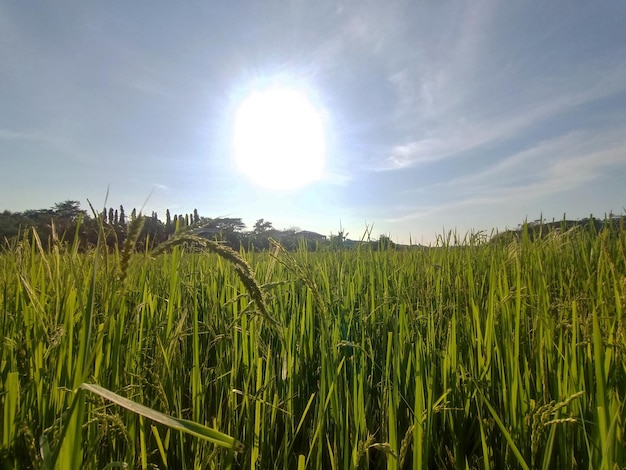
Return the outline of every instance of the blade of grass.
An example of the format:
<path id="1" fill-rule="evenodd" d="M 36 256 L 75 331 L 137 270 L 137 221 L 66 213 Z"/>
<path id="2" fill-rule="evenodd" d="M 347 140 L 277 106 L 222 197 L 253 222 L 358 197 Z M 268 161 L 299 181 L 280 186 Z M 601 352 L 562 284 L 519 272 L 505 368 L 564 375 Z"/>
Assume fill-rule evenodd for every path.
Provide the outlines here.
<path id="1" fill-rule="evenodd" d="M 153 409 L 123 397 L 103 387 L 94 384 L 82 383 L 79 388 L 89 391 L 106 399 L 128 410 L 176 430 L 184 432 L 209 441 L 217 445 L 239 452 L 243 451 L 243 445 L 234 438 L 226 434 L 198 423 L 183 419 L 171 417 Z"/>

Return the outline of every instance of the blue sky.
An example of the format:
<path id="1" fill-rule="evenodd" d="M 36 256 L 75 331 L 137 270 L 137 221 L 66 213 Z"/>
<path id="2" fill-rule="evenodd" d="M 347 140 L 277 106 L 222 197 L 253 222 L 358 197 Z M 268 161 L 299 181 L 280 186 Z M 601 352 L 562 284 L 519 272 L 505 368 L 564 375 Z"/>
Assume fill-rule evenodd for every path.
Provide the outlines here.
<path id="1" fill-rule="evenodd" d="M 1 0 L 0 15 L 0 209 L 16 211 L 49 207 L 68 198 L 102 207 L 109 186 L 108 206 L 141 207 L 150 194 L 145 211 L 191 212 L 196 207 L 202 215 L 242 217 L 250 229 L 258 217 L 272 221 L 277 228 L 299 227 L 330 235 L 342 227 L 357 239 L 369 225 L 374 236 L 384 233 L 401 242 L 431 242 L 444 230 L 470 231 L 512 228 L 527 218 L 575 218 L 624 212 L 626 193 L 626 3 L 618 1 L 579 2 L 549 1 L 514 2 L 480 0 L 469 2 L 398 1 L 118 2 L 29 2 Z M 255 187 L 236 167 L 233 156 L 232 129 L 236 108 L 254 88 L 279 81 L 304 89 L 321 114 L 326 134 L 326 165 L 322 179 L 296 191 L 272 191 Z"/>

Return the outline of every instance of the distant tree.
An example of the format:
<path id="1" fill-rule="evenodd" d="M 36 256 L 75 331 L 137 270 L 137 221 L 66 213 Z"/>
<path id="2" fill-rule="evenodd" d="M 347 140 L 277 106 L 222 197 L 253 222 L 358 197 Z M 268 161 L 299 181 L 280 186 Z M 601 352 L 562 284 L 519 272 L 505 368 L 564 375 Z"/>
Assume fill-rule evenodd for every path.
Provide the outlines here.
<path id="1" fill-rule="evenodd" d="M 171 215 L 169 209 L 166 209 L 166 220 L 165 224 L 167 228 L 171 227 L 172 223 Z"/>
<path id="2" fill-rule="evenodd" d="M 193 222 L 194 224 L 198 224 L 200 222 L 200 218 L 199 215 L 198 210 L 194 208 L 193 215 Z"/>
<path id="3" fill-rule="evenodd" d="M 217 218 L 211 220 L 206 224 L 208 228 L 213 228 L 219 231 L 234 232 L 239 232 L 245 229 L 245 223 L 243 223 L 241 218 Z"/>
<path id="4" fill-rule="evenodd" d="M 151 217 L 145 218 L 142 233 L 140 237 L 140 244 L 138 241 L 138 247 L 143 248 L 147 242 L 151 246 L 157 245 L 167 239 L 167 235 L 165 226 L 158 218 L 156 212 L 153 212 Z"/>
<path id="5" fill-rule="evenodd" d="M 16 236 L 20 233 L 30 229 L 34 225 L 32 220 L 26 217 L 21 213 L 12 213 L 6 210 L 0 214 L 0 246 L 2 245 L 5 239 L 9 240 Z"/>
<path id="6" fill-rule="evenodd" d="M 34 228 L 42 241 L 49 241 L 52 233 L 51 229 L 54 216 L 54 211 L 51 209 L 40 209 L 38 210 L 27 210 L 22 213 L 22 219 L 19 225 L 22 232 L 27 229 Z"/>
<path id="7" fill-rule="evenodd" d="M 114 224 L 116 219 L 115 220 L 115 216 L 113 208 L 109 208 L 108 215 L 108 223 L 110 224 Z"/>
<path id="8" fill-rule="evenodd" d="M 255 223 L 252 231 L 255 249 L 269 249 L 269 237 L 270 233 L 274 231 L 272 223 L 263 219 L 258 219 Z"/>
<path id="9" fill-rule="evenodd" d="M 52 209 L 55 217 L 66 220 L 71 221 L 75 221 L 79 216 L 87 214 L 85 213 L 87 212 L 80 209 L 80 202 L 72 200 L 67 200 L 60 203 L 56 203 Z"/>
<path id="10" fill-rule="evenodd" d="M 56 204 L 55 204 L 51 210 L 52 214 L 51 220 L 54 225 L 55 231 L 59 239 L 72 243 L 80 240 L 75 240 L 76 230 L 79 223 L 79 219 L 84 219 L 86 216 L 86 211 L 81 210 L 79 201 L 71 200 L 67 200 Z M 40 230 L 45 231 L 45 227 L 39 227 Z"/>
<path id="11" fill-rule="evenodd" d="M 256 235 L 261 235 L 273 229 L 273 227 L 272 223 L 261 218 L 256 221 L 254 225 L 253 232 Z"/>
<path id="12" fill-rule="evenodd" d="M 332 235 L 331 234 L 330 240 L 330 244 L 331 248 L 336 249 L 341 249 L 344 245 L 346 240 L 349 233 L 345 233 L 343 229 L 341 227 L 340 230 L 336 236 Z"/>
<path id="13" fill-rule="evenodd" d="M 395 244 L 388 235 L 380 235 L 379 239 L 378 238 L 377 248 L 376 246 L 374 247 L 381 251 L 387 250 L 395 248 Z"/>
<path id="14" fill-rule="evenodd" d="M 119 220 L 119 225 L 123 225 L 122 226 L 126 224 L 126 221 L 124 209 L 122 205 L 120 205 Z"/>
<path id="15" fill-rule="evenodd" d="M 210 219 L 201 217 L 198 223 L 201 227 L 197 233 L 212 239 L 217 239 L 228 242 L 232 248 L 239 249 L 242 245 L 246 245 L 243 241 L 244 235 L 242 232 L 245 226 L 241 218 L 220 218 Z"/>
<path id="16" fill-rule="evenodd" d="M 78 226 L 78 246 L 84 249 L 90 247 L 96 247 L 100 233 L 100 222 L 97 218 L 93 218 L 85 215 Z M 106 210 L 101 215 L 106 214 Z"/>
<path id="17" fill-rule="evenodd" d="M 137 215 L 136 208 L 133 208 L 131 214 L 131 218 L 132 220 L 136 219 Z"/>

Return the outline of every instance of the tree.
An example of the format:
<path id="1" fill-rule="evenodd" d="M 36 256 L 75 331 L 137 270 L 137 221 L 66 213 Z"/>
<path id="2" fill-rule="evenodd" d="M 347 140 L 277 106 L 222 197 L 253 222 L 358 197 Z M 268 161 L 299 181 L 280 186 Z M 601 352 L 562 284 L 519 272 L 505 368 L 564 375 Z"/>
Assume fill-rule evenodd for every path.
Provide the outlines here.
<path id="1" fill-rule="evenodd" d="M 392 249 L 395 249 L 395 244 L 388 235 L 380 235 L 376 248 L 381 251 Z"/>
<path id="2" fill-rule="evenodd" d="M 245 223 L 243 223 L 241 218 L 217 218 L 211 220 L 207 225 L 207 227 L 216 229 L 220 231 L 227 232 L 238 232 L 242 231 L 245 227 Z"/>
<path id="3" fill-rule="evenodd" d="M 268 231 L 272 230 L 273 228 L 272 223 L 261 218 L 256 221 L 254 225 L 253 232 L 256 235 L 261 235 Z"/>
<path id="4" fill-rule="evenodd" d="M 121 225 L 125 225 L 126 221 L 124 209 L 122 205 L 120 205 L 119 220 L 119 224 Z"/>
<path id="5" fill-rule="evenodd" d="M 54 216 L 68 221 L 76 221 L 80 215 L 85 215 L 86 211 L 80 209 L 80 202 L 73 200 L 67 200 L 60 203 L 56 203 L 53 208 Z"/>
<path id="6" fill-rule="evenodd" d="M 196 224 L 200 222 L 200 218 L 198 212 L 198 210 L 194 208 L 193 215 L 193 223 Z"/>
<path id="7" fill-rule="evenodd" d="M 52 219 L 56 233 L 60 240 L 61 239 L 73 243 L 76 230 L 77 227 L 81 218 L 85 218 L 87 212 L 80 209 L 80 202 L 73 200 L 68 200 L 58 203 L 56 203 L 52 209 Z M 41 235 L 41 231 L 39 231 L 40 237 Z M 45 231 L 44 227 L 41 228 Z"/>
<path id="8" fill-rule="evenodd" d="M 156 212 L 153 212 L 151 217 L 145 217 L 144 224 L 137 246 L 141 248 L 145 248 L 145 243 L 149 243 L 151 246 L 155 246 L 167 239 L 167 235 L 165 226 L 158 218 Z"/>
<path id="9" fill-rule="evenodd" d="M 269 232 L 274 230 L 271 222 L 267 221 L 263 219 L 258 219 L 255 223 L 252 231 L 255 249 L 269 249 Z"/>
<path id="10" fill-rule="evenodd" d="M 344 245 L 346 240 L 349 233 L 345 233 L 343 229 L 341 227 L 340 230 L 336 236 L 332 235 L 331 234 L 330 240 L 330 244 L 333 249 L 340 249 L 345 246 Z"/>
<path id="11" fill-rule="evenodd" d="M 33 224 L 33 222 L 23 214 L 18 212 L 14 213 L 6 210 L 0 214 L 0 245 L 4 242 L 5 238 L 8 240 L 29 229 Z"/>
<path id="12" fill-rule="evenodd" d="M 242 244 L 242 231 L 245 227 L 245 225 L 240 218 L 222 218 L 210 219 L 200 218 L 199 223 L 200 227 L 198 232 L 210 238 L 216 238 L 228 242 L 233 249 L 238 249 Z"/>

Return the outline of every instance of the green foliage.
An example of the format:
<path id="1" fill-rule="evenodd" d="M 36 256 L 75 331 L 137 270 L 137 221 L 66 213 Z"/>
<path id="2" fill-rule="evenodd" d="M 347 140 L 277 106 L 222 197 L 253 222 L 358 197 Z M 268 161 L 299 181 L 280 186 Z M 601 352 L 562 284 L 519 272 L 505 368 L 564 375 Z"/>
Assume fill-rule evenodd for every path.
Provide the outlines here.
<path id="1" fill-rule="evenodd" d="M 109 224 L 96 226 L 101 241 L 82 253 L 75 244 L 52 243 L 48 250 L 35 230 L 24 234 L 0 254 L 0 468 L 252 468 L 622 468 L 626 466 L 626 325 L 626 233 L 620 227 L 590 227 L 531 238 L 528 228 L 510 240 L 487 244 L 473 236 L 457 245 L 452 234 L 442 238 L 439 247 L 418 250 L 372 249 L 287 252 L 278 247 L 264 253 L 235 251 L 221 243 L 197 236 L 193 226 L 183 227 L 155 250 L 135 252 L 132 247 L 153 217 L 137 218 L 124 228 L 122 249 L 110 250 L 104 246 Z"/>

